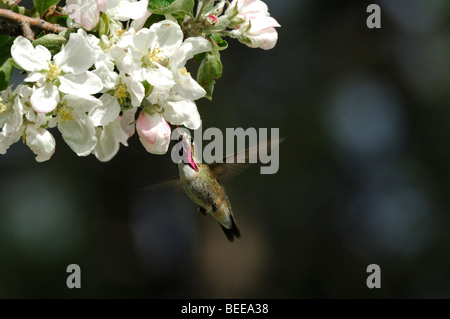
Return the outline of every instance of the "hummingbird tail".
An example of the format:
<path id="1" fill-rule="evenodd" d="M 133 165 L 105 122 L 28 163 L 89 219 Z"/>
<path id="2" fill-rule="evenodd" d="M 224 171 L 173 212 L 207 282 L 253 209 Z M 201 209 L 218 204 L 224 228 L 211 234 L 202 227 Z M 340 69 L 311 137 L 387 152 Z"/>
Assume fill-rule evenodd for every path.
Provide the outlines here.
<path id="1" fill-rule="evenodd" d="M 237 226 L 233 217 L 231 217 L 231 227 L 230 229 L 226 228 L 221 224 L 220 225 L 224 232 L 230 242 L 233 242 L 235 237 L 238 238 L 240 238 L 240 232 Z"/>

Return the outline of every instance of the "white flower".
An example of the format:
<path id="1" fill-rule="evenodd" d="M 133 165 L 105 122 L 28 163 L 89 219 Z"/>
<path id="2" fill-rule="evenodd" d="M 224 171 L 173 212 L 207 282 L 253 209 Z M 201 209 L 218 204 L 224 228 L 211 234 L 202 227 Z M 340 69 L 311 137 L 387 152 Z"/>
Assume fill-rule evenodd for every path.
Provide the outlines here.
<path id="1" fill-rule="evenodd" d="M 23 109 L 18 97 L 16 95 L 9 86 L 7 89 L 1 92 L 0 99 L 0 128 L 2 128 L 2 132 L 5 136 L 17 132 L 22 124 L 23 120 Z"/>
<path id="2" fill-rule="evenodd" d="M 53 111 L 60 100 L 60 96 L 59 92 L 81 96 L 85 96 L 99 92 L 103 86 L 101 80 L 97 75 L 87 70 L 95 63 L 94 49 L 88 40 L 85 32 L 81 29 L 76 33 L 72 33 L 68 42 L 59 53 L 54 56 L 53 61 L 51 61 L 51 53 L 44 47 L 39 45 L 34 48 L 30 41 L 21 36 L 16 38 L 11 48 L 11 53 L 14 60 L 18 65 L 30 73 L 24 81 L 31 82 L 36 82 L 37 89 L 30 98 L 31 105 L 36 112 L 41 113 L 47 113 Z"/>
<path id="3" fill-rule="evenodd" d="M 270 16 L 267 5 L 263 2 L 259 0 L 233 0 L 225 13 L 231 14 L 233 10 L 237 9 L 238 12 L 237 17 L 244 19 L 243 23 L 236 26 L 236 30 L 231 31 L 232 36 L 236 37 L 241 42 L 252 48 L 272 49 L 276 44 L 278 37 L 275 27 L 281 27 L 276 20 Z"/>
<path id="4" fill-rule="evenodd" d="M 72 18 L 75 22 L 79 24 L 85 29 L 89 31 L 94 29 L 97 25 L 99 20 L 99 16 L 100 12 L 105 12 L 107 8 L 107 0 L 67 0 L 66 10 L 70 18 Z"/>
<path id="5" fill-rule="evenodd" d="M 0 125 L 3 129 L 0 133 L 0 154 L 5 154 L 8 148 L 22 137 L 24 141 L 36 155 L 36 160 L 40 162 L 48 160 L 53 155 L 55 148 L 55 141 L 52 135 L 45 129 L 40 126 L 46 123 L 45 117 L 40 116 L 33 111 L 32 108 L 27 106 L 28 100 L 34 90 L 24 85 L 19 85 L 13 93 L 10 88 L 1 92 L 0 105 Z M 27 121 L 24 121 L 24 115 L 25 117 Z"/>
<path id="6" fill-rule="evenodd" d="M 201 123 L 200 116 L 193 101 L 203 97 L 207 92 L 193 79 L 185 67 L 186 61 L 197 54 L 211 50 L 211 45 L 208 40 L 201 37 L 190 37 L 183 42 L 183 34 L 179 25 L 168 20 L 153 24 L 149 29 L 142 29 L 133 36 L 131 43 L 128 37 L 120 44 L 122 52 L 126 52 L 118 63 L 120 70 L 130 75 L 138 81 L 146 81 L 152 86 L 151 91 L 147 99 L 151 104 L 158 105 L 164 109 L 163 117 L 172 124 L 183 125 L 192 129 L 198 128 Z"/>
<path id="7" fill-rule="evenodd" d="M 156 154 L 164 154 L 167 152 L 170 142 L 171 129 L 169 125 L 159 113 L 148 114 L 146 111 L 142 111 L 139 116 L 136 124 L 136 128 L 142 144 L 149 153 Z"/>
<path id="8" fill-rule="evenodd" d="M 95 128 L 90 116 L 87 114 L 91 114 L 95 109 L 104 107 L 102 101 L 91 96 L 86 96 L 82 97 L 68 94 L 70 95 L 65 95 L 63 99 L 56 109 L 57 116 L 53 118 L 49 125 L 50 127 L 57 126 L 62 135 L 63 138 L 72 150 L 79 156 L 88 156 L 97 144 L 97 140 Z"/>

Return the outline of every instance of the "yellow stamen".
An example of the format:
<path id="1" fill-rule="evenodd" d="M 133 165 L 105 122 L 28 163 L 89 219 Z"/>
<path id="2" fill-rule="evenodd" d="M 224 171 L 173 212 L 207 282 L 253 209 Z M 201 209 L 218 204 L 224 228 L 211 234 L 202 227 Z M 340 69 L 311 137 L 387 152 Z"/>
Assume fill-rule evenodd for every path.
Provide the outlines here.
<path id="1" fill-rule="evenodd" d="M 143 65 L 144 67 L 148 67 L 152 66 L 154 62 L 160 63 L 164 60 L 163 51 L 162 49 L 156 47 L 150 52 L 149 52 L 145 55 L 143 55 L 142 60 Z"/>
<path id="2" fill-rule="evenodd" d="M 65 106 L 61 106 L 57 108 L 57 112 L 60 116 L 60 118 L 58 122 L 60 123 L 63 121 L 69 121 L 69 122 L 74 119 L 72 113 L 72 108 Z"/>
<path id="3" fill-rule="evenodd" d="M 178 71 L 180 75 L 191 74 L 187 71 L 186 67 L 184 67 L 178 70 Z"/>
<path id="4" fill-rule="evenodd" d="M 122 104 L 127 97 L 127 85 L 122 83 L 118 85 L 114 93 L 114 97 L 118 99 L 119 100 Z"/>
<path id="5" fill-rule="evenodd" d="M 48 61 L 49 70 L 46 78 L 48 82 L 52 82 L 55 79 L 60 75 L 61 71 L 54 63 L 55 62 Z"/>

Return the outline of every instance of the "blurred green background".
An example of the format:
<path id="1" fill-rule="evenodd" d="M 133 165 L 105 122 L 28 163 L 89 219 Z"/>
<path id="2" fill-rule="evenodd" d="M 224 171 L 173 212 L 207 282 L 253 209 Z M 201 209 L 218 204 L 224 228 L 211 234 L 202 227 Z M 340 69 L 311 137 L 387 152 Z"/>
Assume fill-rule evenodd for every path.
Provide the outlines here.
<path id="1" fill-rule="evenodd" d="M 242 235 L 240 240 L 230 244 L 215 221 L 202 216 L 182 191 L 137 192 L 141 187 L 162 181 L 177 174 L 169 154 L 158 156 L 146 153 L 135 135 L 109 163 L 99 163 L 94 156 L 79 159 L 63 141 L 58 132 L 53 132 L 57 142 L 56 153 L 49 162 L 36 163 L 32 152 L 19 141 L 0 160 L 0 297 L 15 298 L 80 297 L 195 298 L 412 298 L 450 297 L 450 4 L 448 0 L 360 1 L 266 0 L 271 14 L 280 22 L 278 45 L 272 50 L 251 49 L 231 39 L 229 49 L 223 52 L 224 76 L 217 82 L 213 102 L 202 100 L 197 103 L 204 127 L 280 128 L 280 135 L 288 138 L 280 147 L 280 169 L 276 175 L 261 175 L 256 164 L 226 185 Z M 382 29 L 368 29 L 366 8 L 372 2 L 381 6 Z M 66 267 L 73 262 L 81 267 L 81 289 L 68 289 Z M 374 263 L 381 266 L 381 289 L 368 289 L 366 267 Z"/>

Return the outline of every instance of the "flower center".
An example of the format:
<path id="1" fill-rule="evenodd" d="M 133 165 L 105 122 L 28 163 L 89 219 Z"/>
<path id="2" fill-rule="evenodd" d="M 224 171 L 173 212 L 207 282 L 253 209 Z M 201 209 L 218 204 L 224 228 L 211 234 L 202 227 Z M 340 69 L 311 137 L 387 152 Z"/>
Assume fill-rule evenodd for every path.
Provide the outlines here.
<path id="1" fill-rule="evenodd" d="M 54 62 L 48 61 L 49 70 L 47 74 L 46 78 L 48 82 L 52 82 L 53 81 L 60 75 L 61 71 L 56 65 Z"/>
<path id="2" fill-rule="evenodd" d="M 127 88 L 126 84 L 122 83 L 118 85 L 114 93 L 114 97 L 118 99 L 120 104 L 122 104 L 124 103 L 126 98 L 127 98 Z"/>
<path id="3" fill-rule="evenodd" d="M 186 67 L 184 67 L 180 69 L 179 68 L 178 72 L 180 75 L 191 74 L 187 71 Z"/>
<path id="4" fill-rule="evenodd" d="M 1 96 L 0 99 L 0 116 L 7 112 L 10 108 L 8 101 L 5 101 Z"/>
<path id="5" fill-rule="evenodd" d="M 63 105 L 57 108 L 57 113 L 60 117 L 59 121 L 58 122 L 60 123 L 64 121 L 69 121 L 69 122 L 74 119 L 73 115 L 72 114 L 72 108 L 65 105 Z"/>
<path id="6" fill-rule="evenodd" d="M 155 47 L 150 53 L 150 51 L 142 56 L 142 62 L 144 67 L 149 67 L 153 66 L 154 63 L 162 63 L 164 59 L 163 52 L 163 50 L 159 48 Z"/>

